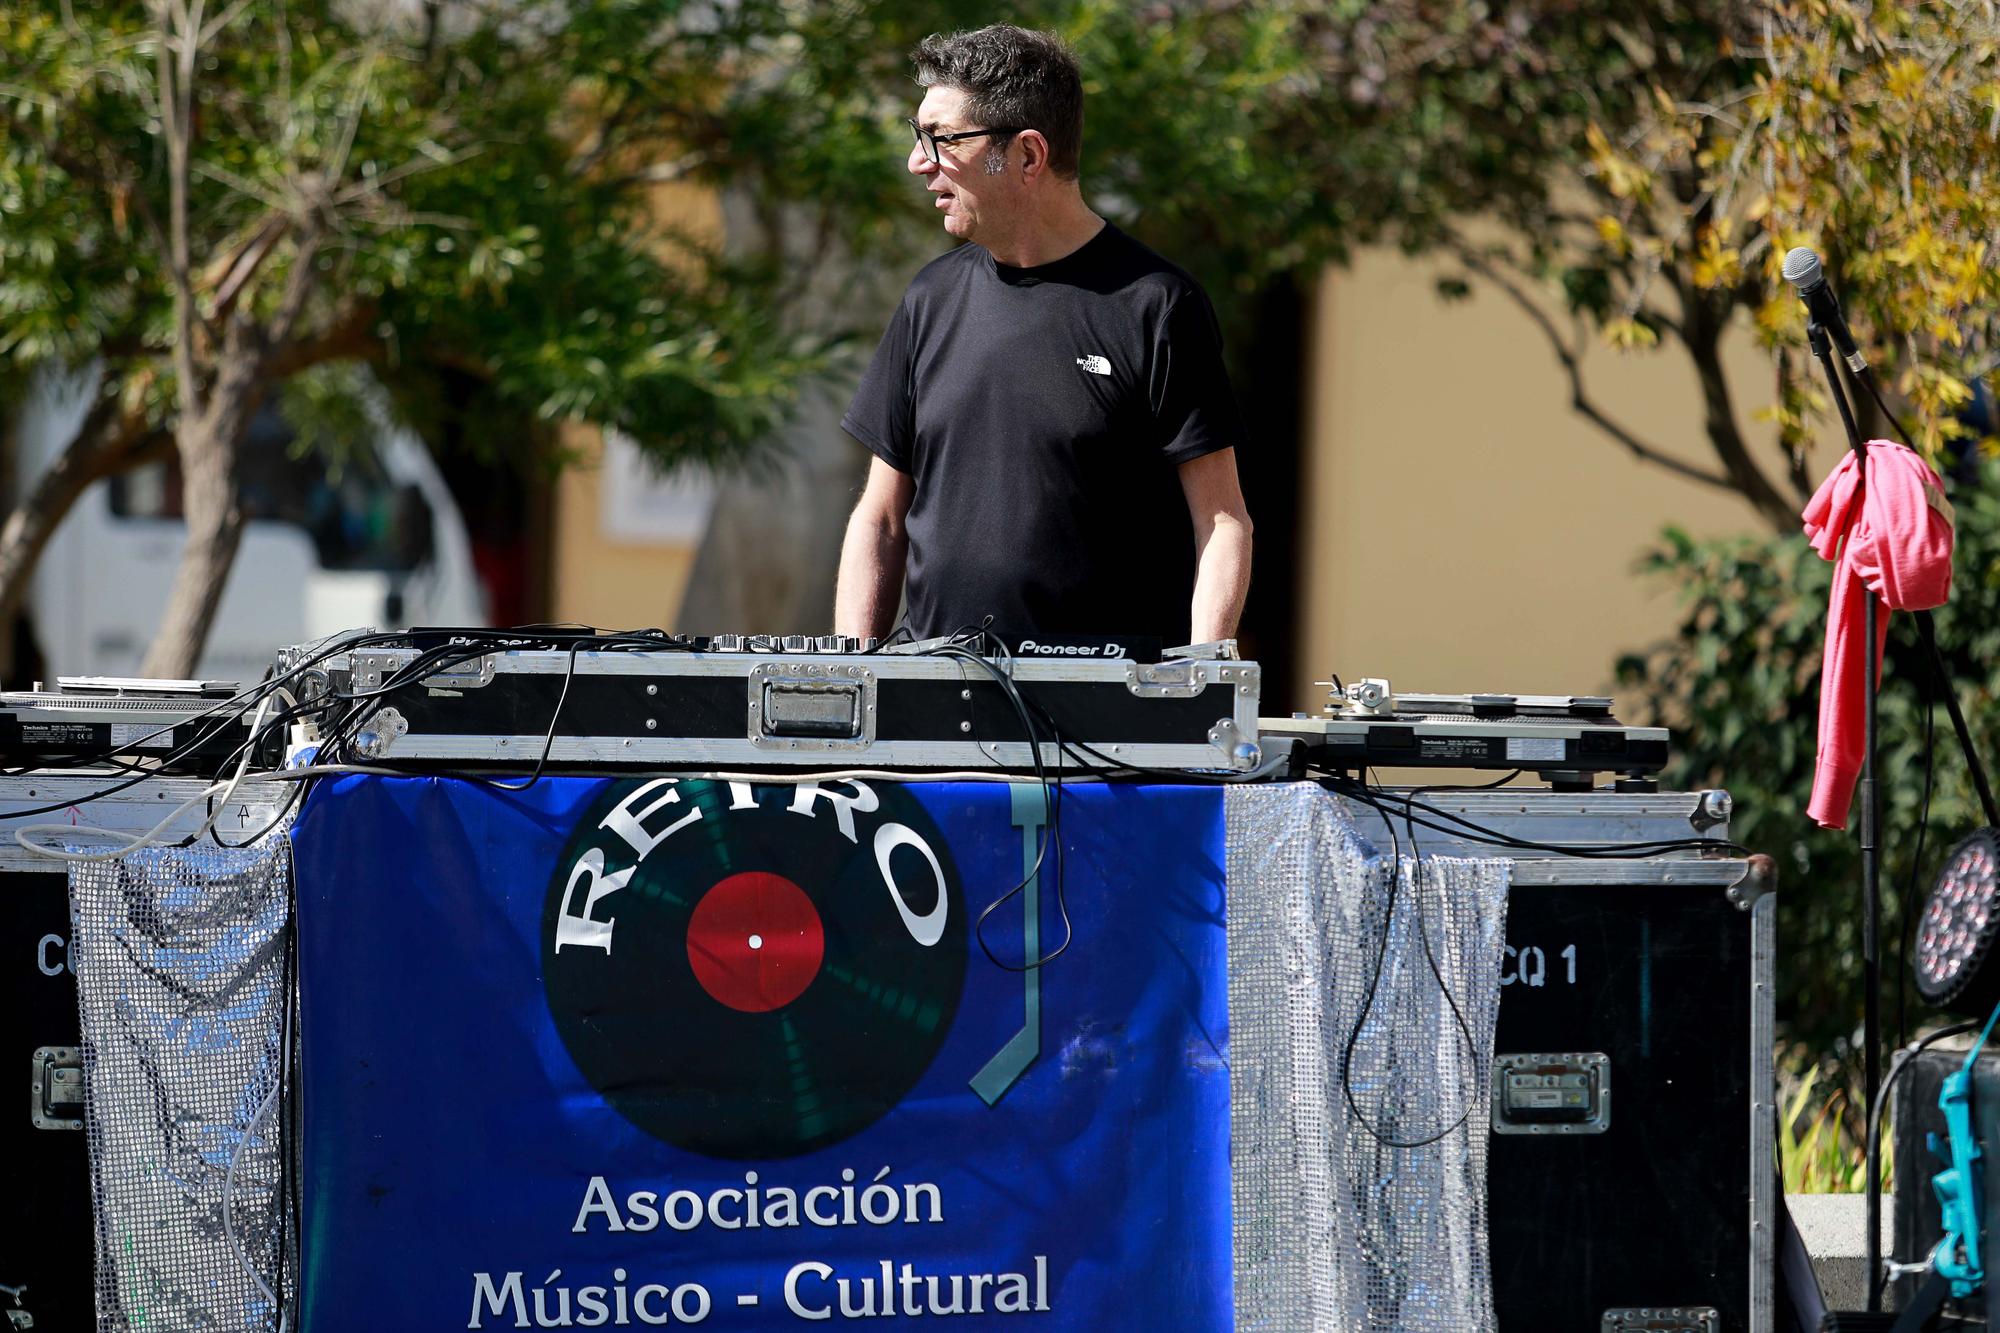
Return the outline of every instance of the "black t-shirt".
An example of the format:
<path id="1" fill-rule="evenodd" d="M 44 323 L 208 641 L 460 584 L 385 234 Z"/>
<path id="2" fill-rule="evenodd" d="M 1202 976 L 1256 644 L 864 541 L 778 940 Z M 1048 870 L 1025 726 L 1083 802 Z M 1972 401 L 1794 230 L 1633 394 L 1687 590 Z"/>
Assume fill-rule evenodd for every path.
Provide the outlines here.
<path id="1" fill-rule="evenodd" d="M 1208 297 L 1189 275 L 1108 223 L 1088 243 L 1058 261 L 1029 269 L 1002 265 L 978 244 L 966 244 L 925 266 L 902 297 L 841 426 L 915 484 L 908 519 L 908 624 L 917 638 L 947 634 L 991 616 L 1001 635 L 1119 634 L 1160 636 L 1167 645 L 1187 642 L 1194 571 L 1192 526 L 1176 467 L 1192 459 L 1241 443 L 1243 430 L 1221 359 L 1221 335 Z"/>

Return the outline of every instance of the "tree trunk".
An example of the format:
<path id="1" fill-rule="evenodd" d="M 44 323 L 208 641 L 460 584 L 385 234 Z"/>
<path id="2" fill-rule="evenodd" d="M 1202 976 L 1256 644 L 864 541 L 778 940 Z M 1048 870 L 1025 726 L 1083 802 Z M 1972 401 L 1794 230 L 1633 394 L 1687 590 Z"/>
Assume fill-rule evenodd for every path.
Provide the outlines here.
<path id="1" fill-rule="evenodd" d="M 814 392 L 785 431 L 786 466 L 761 475 L 739 475 L 722 480 L 673 629 L 693 633 L 831 633 L 835 577 L 845 524 L 867 474 L 867 454 L 837 428 L 841 404 L 829 390 Z"/>
<path id="2" fill-rule="evenodd" d="M 1681 336 L 1697 371 L 1703 399 L 1706 432 L 1726 474 L 1743 496 L 1780 536 L 1799 530 L 1799 508 L 1777 489 L 1755 460 L 1735 418 L 1727 372 L 1721 360 L 1720 343 L 1729 308 L 1718 309 L 1689 284 L 1679 284 L 1684 316 Z"/>
<path id="3" fill-rule="evenodd" d="M 239 449 L 260 399 L 258 379 L 261 354 L 245 330 L 233 323 L 219 359 L 215 380 L 199 413 L 177 421 L 175 435 L 182 468 L 187 543 L 167 598 L 160 627 L 143 663 L 141 675 L 157 678 L 193 677 L 212 625 L 242 536 L 244 520 L 237 489 Z"/>
<path id="4" fill-rule="evenodd" d="M 14 665 L 13 628 L 23 608 L 35 568 L 50 539 L 82 493 L 94 482 L 114 474 L 131 459 L 131 451 L 145 436 L 143 417 L 124 415 L 115 383 L 100 386 L 99 396 L 72 439 L 0 525 L 0 679 L 11 679 Z"/>

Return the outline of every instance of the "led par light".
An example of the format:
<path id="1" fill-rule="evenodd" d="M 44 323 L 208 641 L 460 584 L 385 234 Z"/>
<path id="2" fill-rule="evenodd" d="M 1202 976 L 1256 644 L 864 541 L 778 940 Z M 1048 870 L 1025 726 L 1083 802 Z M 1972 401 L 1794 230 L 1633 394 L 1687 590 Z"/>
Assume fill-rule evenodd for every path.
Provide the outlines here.
<path id="1" fill-rule="evenodd" d="M 1985 827 L 1965 839 L 1951 850 L 1923 907 L 1916 929 L 1914 965 L 1916 990 L 1925 1001 L 1938 1007 L 1985 1016 L 2000 999 L 2000 963 L 1994 960 L 1996 936 L 2000 936 L 2000 830 Z"/>

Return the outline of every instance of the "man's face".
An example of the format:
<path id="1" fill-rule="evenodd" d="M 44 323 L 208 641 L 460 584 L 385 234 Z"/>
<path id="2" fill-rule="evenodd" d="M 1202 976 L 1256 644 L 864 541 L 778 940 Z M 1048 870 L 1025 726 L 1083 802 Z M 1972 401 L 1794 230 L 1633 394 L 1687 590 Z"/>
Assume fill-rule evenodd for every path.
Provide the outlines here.
<path id="1" fill-rule="evenodd" d="M 939 146 L 940 163 L 931 163 L 921 143 L 912 146 L 907 169 L 925 180 L 927 190 L 937 198 L 934 207 L 943 213 L 944 230 L 960 240 L 978 240 L 982 231 L 990 238 L 1007 232 L 1018 207 L 1018 182 L 1006 171 L 990 172 L 989 160 L 997 154 L 1003 164 L 1013 153 L 1009 137 L 979 138 Z M 971 117 L 963 90 L 940 86 L 928 89 L 915 117 L 919 125 L 940 135 L 990 128 Z"/>

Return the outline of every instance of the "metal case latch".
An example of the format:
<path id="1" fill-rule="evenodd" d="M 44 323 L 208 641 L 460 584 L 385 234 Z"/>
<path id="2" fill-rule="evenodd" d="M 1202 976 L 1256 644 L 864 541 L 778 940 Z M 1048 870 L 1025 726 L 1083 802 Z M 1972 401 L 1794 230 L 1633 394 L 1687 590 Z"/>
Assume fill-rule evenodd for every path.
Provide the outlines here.
<path id="1" fill-rule="evenodd" d="M 1197 697 L 1206 687 L 1210 680 L 1208 663 L 1192 660 L 1179 660 L 1157 664 L 1144 664 L 1128 661 L 1124 664 L 1126 682 L 1131 693 L 1140 697 Z"/>
<path id="2" fill-rule="evenodd" d="M 83 1070 L 80 1049 L 68 1047 L 42 1047 L 33 1052 L 32 1122 L 38 1130 L 81 1130 L 84 1126 Z"/>
<path id="3" fill-rule="evenodd" d="M 408 721 L 399 710 L 393 707 L 382 707 L 369 717 L 354 737 L 353 748 L 358 756 L 367 759 L 380 759 L 386 757 L 398 741 L 410 731 Z"/>
<path id="4" fill-rule="evenodd" d="M 496 675 L 496 654 L 489 653 L 467 662 L 461 662 L 427 675 L 421 684 L 433 692 L 454 693 L 469 689 L 482 688 L 492 683 Z"/>
<path id="5" fill-rule="evenodd" d="M 851 740 L 858 736 L 860 727 L 860 690 L 857 682 L 843 681 L 775 679 L 764 681 L 762 721 L 765 736 L 788 737 L 828 737 Z"/>
<path id="6" fill-rule="evenodd" d="M 23 1297 L 27 1289 L 26 1284 L 15 1286 L 0 1285 L 0 1295 L 8 1298 L 13 1304 L 4 1307 L 8 1328 L 16 1333 L 25 1333 L 34 1328 L 34 1316 L 23 1305 Z"/>
<path id="7" fill-rule="evenodd" d="M 1609 1128 L 1611 1099 L 1609 1059 L 1603 1053 L 1557 1053 L 1553 1054 L 1507 1054 L 1496 1057 L 1493 1085 L 1492 1131 L 1497 1134 L 1600 1134 Z"/>
<path id="8" fill-rule="evenodd" d="M 762 749 L 859 750 L 872 744 L 876 735 L 878 683 L 871 669 L 854 665 L 771 662 L 757 665 L 749 672 L 748 739 Z"/>
<path id="9" fill-rule="evenodd" d="M 350 659 L 352 687 L 358 691 L 379 689 L 385 682 L 416 659 L 417 655 L 407 650 L 385 650 L 374 652 L 355 652 Z M 431 672 L 420 683 L 430 690 L 454 691 L 481 688 L 491 683 L 496 677 L 496 654 L 490 653 Z"/>

